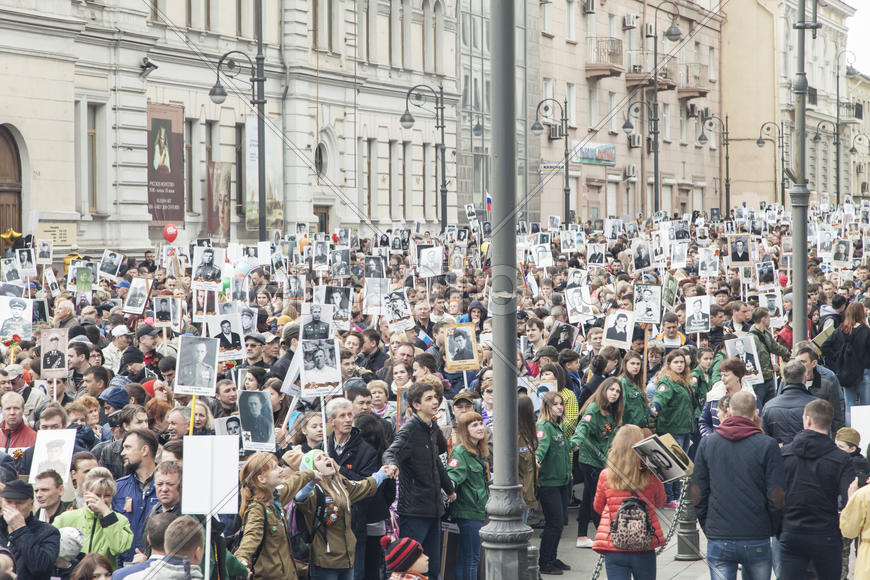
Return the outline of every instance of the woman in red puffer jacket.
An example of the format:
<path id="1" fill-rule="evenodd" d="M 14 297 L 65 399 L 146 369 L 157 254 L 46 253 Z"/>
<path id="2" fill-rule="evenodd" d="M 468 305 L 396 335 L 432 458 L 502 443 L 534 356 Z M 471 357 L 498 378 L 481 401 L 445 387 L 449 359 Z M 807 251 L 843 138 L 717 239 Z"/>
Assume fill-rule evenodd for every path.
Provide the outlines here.
<path id="1" fill-rule="evenodd" d="M 633 425 L 623 425 L 618 431 L 612 442 L 608 455 L 607 466 L 600 474 L 593 504 L 594 511 L 602 515 L 592 549 L 604 555 L 608 580 L 655 580 L 656 574 L 655 549 L 665 544 L 655 508 L 664 506 L 666 499 L 664 485 L 647 470 L 639 456 L 632 447 L 644 438 L 640 428 Z M 650 519 L 655 531 L 655 537 L 649 550 L 642 552 L 633 552 L 618 550 L 612 544 L 610 534 L 610 523 L 622 505 L 622 500 L 630 496 L 633 492 L 646 503 Z"/>

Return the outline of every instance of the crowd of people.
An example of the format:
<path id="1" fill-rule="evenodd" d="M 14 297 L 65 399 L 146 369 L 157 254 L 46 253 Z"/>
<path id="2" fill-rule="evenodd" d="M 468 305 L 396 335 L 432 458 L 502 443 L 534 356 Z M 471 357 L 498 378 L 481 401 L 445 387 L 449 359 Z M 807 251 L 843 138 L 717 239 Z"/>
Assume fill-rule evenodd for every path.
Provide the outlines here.
<path id="1" fill-rule="evenodd" d="M 219 247 L 203 242 L 145 253 L 143 261 L 111 251 L 112 264 L 98 266 L 92 288 L 83 289 L 76 271 L 100 260 L 75 253 L 43 262 L 39 276 L 4 282 L 0 289 L 27 303 L 44 302 L 44 320 L 35 313 L 29 335 L 2 336 L 0 452 L 0 579 L 203 578 L 311 579 L 478 578 L 493 460 L 494 390 L 515 386 L 493 384 L 493 358 L 516 357 L 519 469 L 527 523 L 540 530 L 539 571 L 549 576 L 570 573 L 559 542 L 571 511 L 576 508 L 576 549 L 599 552 L 610 580 L 656 578 L 656 550 L 667 544 L 669 521 L 691 501 L 706 539 L 712 578 L 779 578 L 870 578 L 870 543 L 861 544 L 849 576 L 854 537 L 870 541 L 868 471 L 860 437 L 870 396 L 870 336 L 865 308 L 870 270 L 861 258 L 866 209 L 849 206 L 814 212 L 808 272 L 792 273 L 790 226 L 779 208 L 737 208 L 727 220 L 709 221 L 699 214 L 640 222 L 611 219 L 580 225 L 520 224 L 516 353 L 493 353 L 493 319 L 488 315 L 490 244 L 478 222 L 435 236 L 402 230 L 366 239 L 346 230 L 331 236 L 302 232 L 274 244 Z M 184 439 L 217 434 L 239 437 L 238 512 L 220 515 L 183 513 Z M 793 321 L 792 280 L 807 275 L 809 320 Z M 21 238 L 6 259 L 39 244 L 38 240 Z M 793 343 L 793 324 L 806 324 L 810 340 Z M 59 430 L 73 431 L 69 450 L 57 443 Z M 637 451 L 651 442 L 664 449 L 658 456 Z M 442 545 L 446 540 L 449 565 L 442 567 Z M 673 467 L 692 459 L 695 471 Z"/>

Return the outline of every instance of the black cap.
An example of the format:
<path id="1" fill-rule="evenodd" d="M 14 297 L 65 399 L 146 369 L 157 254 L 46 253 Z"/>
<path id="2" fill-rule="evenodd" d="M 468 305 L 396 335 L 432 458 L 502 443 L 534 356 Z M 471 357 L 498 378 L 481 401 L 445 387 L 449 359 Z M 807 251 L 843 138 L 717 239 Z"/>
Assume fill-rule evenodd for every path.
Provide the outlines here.
<path id="1" fill-rule="evenodd" d="M 6 484 L 2 492 L 0 492 L 0 497 L 7 499 L 33 499 L 34 493 L 32 485 L 18 479 L 13 479 Z"/>
<path id="2" fill-rule="evenodd" d="M 136 333 L 136 338 L 138 339 L 146 335 L 156 335 L 160 332 L 151 325 L 147 324 L 142 324 L 137 328 Z"/>

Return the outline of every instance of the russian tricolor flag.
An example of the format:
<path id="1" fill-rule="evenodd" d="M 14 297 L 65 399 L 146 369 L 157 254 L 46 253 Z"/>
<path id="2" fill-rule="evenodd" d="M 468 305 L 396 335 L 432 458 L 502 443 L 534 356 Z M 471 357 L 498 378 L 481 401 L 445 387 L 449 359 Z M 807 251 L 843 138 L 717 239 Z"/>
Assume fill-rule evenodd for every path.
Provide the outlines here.
<path id="1" fill-rule="evenodd" d="M 486 196 L 486 207 L 488 212 L 492 212 L 492 199 L 489 193 L 487 191 Z"/>
<path id="2" fill-rule="evenodd" d="M 432 345 L 433 341 L 426 332 L 421 329 L 418 333 L 418 339 L 422 341 L 428 349 Z"/>

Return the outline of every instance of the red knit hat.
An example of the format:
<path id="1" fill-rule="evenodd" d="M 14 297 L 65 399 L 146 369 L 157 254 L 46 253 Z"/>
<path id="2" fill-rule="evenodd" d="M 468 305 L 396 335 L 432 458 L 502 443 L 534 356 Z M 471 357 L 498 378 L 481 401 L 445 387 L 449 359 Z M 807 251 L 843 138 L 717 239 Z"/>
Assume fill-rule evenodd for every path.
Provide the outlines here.
<path id="1" fill-rule="evenodd" d="M 412 566 L 423 553 L 423 549 L 420 543 L 410 538 L 401 538 L 390 543 L 388 535 L 381 538 L 381 543 L 385 551 L 385 559 L 387 568 L 391 572 L 405 572 Z"/>

